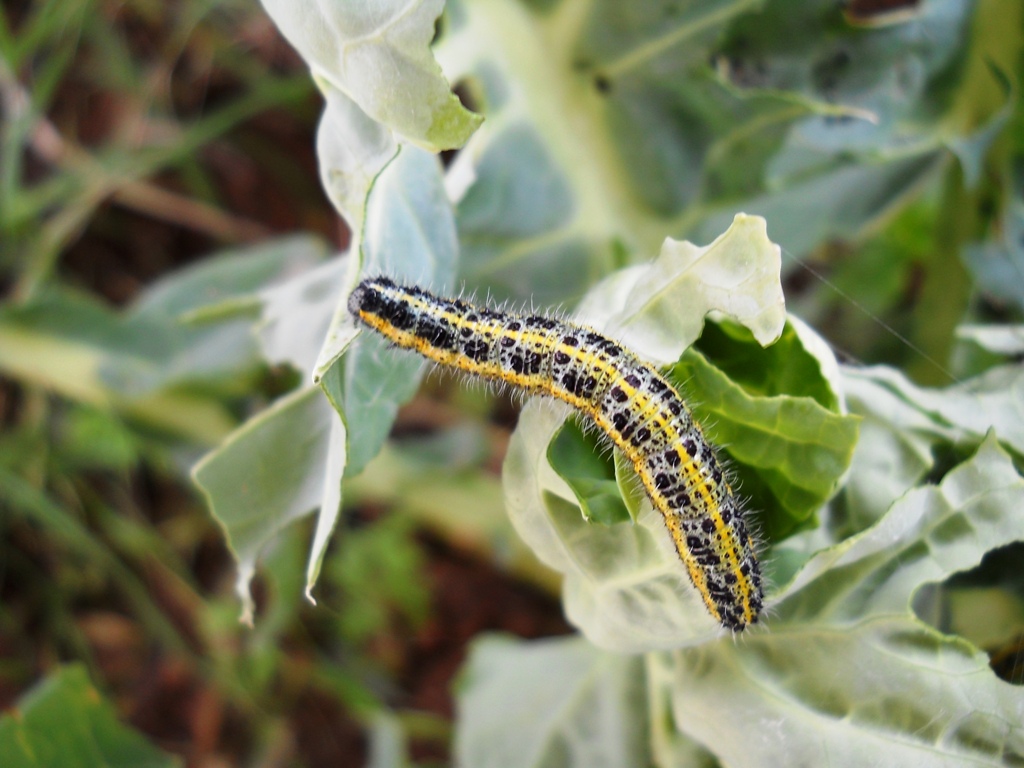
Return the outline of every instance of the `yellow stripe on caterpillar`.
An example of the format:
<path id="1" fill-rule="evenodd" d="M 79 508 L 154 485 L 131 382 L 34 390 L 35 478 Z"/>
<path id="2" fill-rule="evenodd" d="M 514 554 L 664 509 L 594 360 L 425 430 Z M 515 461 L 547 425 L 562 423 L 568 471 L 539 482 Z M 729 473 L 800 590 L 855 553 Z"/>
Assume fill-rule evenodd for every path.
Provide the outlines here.
<path id="1" fill-rule="evenodd" d="M 610 339 L 589 328 L 538 315 L 508 313 L 436 296 L 419 288 L 399 285 L 385 277 L 363 280 L 351 294 L 347 308 L 355 318 L 398 345 L 434 361 L 491 380 L 504 382 L 531 394 L 547 395 L 570 404 L 603 430 L 632 463 L 653 504 L 662 515 L 680 558 L 712 617 L 736 633 L 757 621 L 764 602 L 760 569 L 739 503 L 732 491 L 713 450 L 678 393 L 658 371 Z"/>

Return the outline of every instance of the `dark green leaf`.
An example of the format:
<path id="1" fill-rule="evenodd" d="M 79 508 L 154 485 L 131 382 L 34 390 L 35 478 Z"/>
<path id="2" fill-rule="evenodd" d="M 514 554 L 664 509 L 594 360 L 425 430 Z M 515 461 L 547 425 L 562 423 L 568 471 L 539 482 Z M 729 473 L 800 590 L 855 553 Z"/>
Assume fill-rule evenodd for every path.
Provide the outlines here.
<path id="1" fill-rule="evenodd" d="M 5 768 L 172 768 L 183 765 L 184 761 L 161 751 L 137 732 L 121 724 L 114 709 L 90 683 L 83 667 L 69 666 L 58 670 L 21 699 L 14 710 L 6 712 L 0 719 L 0 753 Z"/>

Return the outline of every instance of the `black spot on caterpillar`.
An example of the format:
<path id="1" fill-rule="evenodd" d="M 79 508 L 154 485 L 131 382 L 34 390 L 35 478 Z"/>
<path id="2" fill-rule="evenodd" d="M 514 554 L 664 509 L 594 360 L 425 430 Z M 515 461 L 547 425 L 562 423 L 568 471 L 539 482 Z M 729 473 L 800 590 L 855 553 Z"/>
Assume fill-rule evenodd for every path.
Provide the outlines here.
<path id="1" fill-rule="evenodd" d="M 360 282 L 349 298 L 348 309 L 355 318 L 401 347 L 415 351 L 429 359 L 488 379 L 504 382 L 527 393 L 550 396 L 570 404 L 595 423 L 631 461 L 655 508 L 662 514 L 677 551 L 710 614 L 726 628 L 737 633 L 757 621 L 764 602 L 760 569 L 740 506 L 711 447 L 679 394 L 658 371 L 612 340 L 590 328 L 538 315 L 507 313 L 453 299 L 441 298 L 419 288 L 402 286 L 382 276 Z"/>

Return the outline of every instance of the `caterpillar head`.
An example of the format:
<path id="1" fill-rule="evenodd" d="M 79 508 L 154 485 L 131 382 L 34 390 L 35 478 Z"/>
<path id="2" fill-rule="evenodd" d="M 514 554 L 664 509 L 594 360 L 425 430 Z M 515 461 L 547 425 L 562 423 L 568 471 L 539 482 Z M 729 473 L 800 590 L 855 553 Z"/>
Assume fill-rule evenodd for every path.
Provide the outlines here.
<path id="1" fill-rule="evenodd" d="M 395 288 L 395 283 L 389 279 L 384 277 L 365 279 L 353 290 L 349 297 L 347 306 L 350 313 L 357 319 L 361 319 L 364 313 L 376 314 L 387 301 L 385 294 L 387 290 Z"/>

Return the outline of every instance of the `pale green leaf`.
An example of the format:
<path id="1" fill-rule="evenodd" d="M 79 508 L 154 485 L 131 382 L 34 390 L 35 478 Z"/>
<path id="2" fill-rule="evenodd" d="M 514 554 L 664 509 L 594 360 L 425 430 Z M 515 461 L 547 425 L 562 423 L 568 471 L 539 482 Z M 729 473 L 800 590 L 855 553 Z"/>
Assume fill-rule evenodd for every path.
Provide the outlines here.
<path id="1" fill-rule="evenodd" d="M 480 117 L 467 111 L 451 91 L 430 51 L 429 44 L 434 36 L 435 22 L 443 7 L 443 0 L 377 0 L 361 3 L 286 2 L 282 0 L 264 0 L 264 6 L 282 32 L 312 68 L 317 78 L 343 94 L 364 113 L 400 136 L 433 151 L 461 146 L 480 122 Z"/>
<path id="2" fill-rule="evenodd" d="M 323 500 L 328 467 L 331 426 L 336 417 L 319 387 L 306 387 L 290 394 L 237 429 L 220 447 L 203 458 L 192 470 L 193 479 L 206 496 L 208 506 L 223 530 L 237 565 L 236 589 L 243 604 L 242 620 L 251 623 L 254 606 L 249 587 L 260 554 L 288 524 L 310 513 Z"/>
<path id="3" fill-rule="evenodd" d="M 329 417 L 330 425 L 325 459 L 323 493 L 320 501 L 314 537 L 310 547 L 309 558 L 306 571 L 305 594 L 310 601 L 316 603 L 311 593 L 319 576 L 330 539 L 341 513 L 342 493 L 342 478 L 345 472 L 348 449 L 346 426 L 336 411 Z"/>
<path id="4" fill-rule="evenodd" d="M 727 640 L 658 659 L 668 668 L 675 727 L 708 748 L 725 764 L 765 768 L 786 765 L 828 765 L 836 768 L 887 767 L 945 768 L 1016 765 L 1024 758 L 1024 696 L 1021 689 L 994 678 L 986 656 L 961 640 L 945 637 L 901 619 L 881 617 L 851 626 L 822 625 L 806 631 L 780 630 L 747 638 L 739 648 Z"/>
<path id="5" fill-rule="evenodd" d="M 576 197 L 563 167 L 554 158 L 535 127 L 522 123 L 500 131 L 491 142 L 484 145 L 472 167 L 473 181 L 457 205 L 458 234 L 462 250 L 461 272 L 468 284 L 497 300 L 529 300 L 539 305 L 550 305 L 580 295 L 612 265 L 580 237 Z M 460 169 L 472 165 L 468 162 L 462 162 Z"/>
<path id="6" fill-rule="evenodd" d="M 317 132 L 317 155 L 322 184 L 336 207 L 356 233 L 361 229 L 370 190 L 378 175 L 398 152 L 398 143 L 388 129 L 365 114 L 355 102 L 329 83 L 320 83 L 326 103 Z"/>
<path id="7" fill-rule="evenodd" d="M 381 710 L 373 716 L 368 733 L 369 743 L 369 756 L 366 768 L 407 768 L 410 764 L 407 757 L 406 738 L 401 722 L 395 715 L 385 710 Z"/>
<path id="8" fill-rule="evenodd" d="M 361 245 L 362 259 L 361 274 L 365 276 L 387 275 L 395 279 L 440 288 L 452 285 L 458 250 L 451 209 L 444 187 L 437 158 L 407 145 L 381 175 L 371 193 Z M 388 344 L 375 334 L 361 333 L 347 349 L 339 341 L 353 336 L 356 327 L 346 307 L 347 295 L 342 295 L 314 372 L 314 379 L 319 382 L 344 419 L 348 432 L 348 474 L 357 474 L 379 450 L 389 431 L 398 407 L 413 396 L 426 365 L 413 354 L 390 351 Z M 342 375 L 327 375 L 334 367 L 341 365 Z M 344 360 L 339 360 L 340 348 L 345 350 Z"/>
<path id="9" fill-rule="evenodd" d="M 705 248 L 667 238 L 657 259 L 645 265 L 616 273 L 594 289 L 581 306 L 580 315 L 594 325 L 607 329 L 645 359 L 662 364 L 674 361 L 699 336 L 706 315 L 715 311 L 722 312 L 749 328 L 764 347 L 781 336 L 785 320 L 785 305 L 780 281 L 781 257 L 780 248 L 768 239 L 766 222 L 761 218 L 737 214 L 729 228 Z"/>
<path id="10" fill-rule="evenodd" d="M 776 114 L 780 110 L 766 100 L 756 104 L 733 99 L 709 70 L 724 32 L 747 12 L 757 18 L 762 1 L 731 0 L 690 4 L 646 3 L 625 5 L 608 1 L 591 4 L 578 42 L 577 69 L 599 96 L 592 102 L 595 120 L 605 124 L 616 160 L 633 194 L 650 210 L 666 217 L 700 201 L 707 188 L 705 170 L 713 164 L 718 148 L 750 121 L 763 120 L 765 114 Z M 772 155 L 750 152 L 748 165 L 739 176 L 746 179 Z M 792 121 L 792 111 L 780 120 Z"/>
<path id="11" fill-rule="evenodd" d="M 1004 356 L 1019 356 L 1024 354 L 1024 325 L 962 325 L 957 328 L 957 337 L 961 339 L 971 341 L 986 350 Z"/>
<path id="12" fill-rule="evenodd" d="M 241 390 L 247 373 L 255 368 L 258 358 L 250 321 L 257 308 L 259 291 L 274 290 L 294 274 L 316 269 L 328 255 L 323 241 L 306 234 L 275 239 L 259 245 L 219 252 L 197 264 L 167 276 L 143 292 L 124 318 L 126 327 L 132 333 L 135 343 L 112 353 L 102 367 L 103 378 L 124 393 L 144 394 L 197 380 L 208 386 L 217 380 Z M 129 360 L 122 352 L 127 348 L 136 348 L 140 354 Z"/>
<path id="13" fill-rule="evenodd" d="M 848 535 L 864 529 L 881 517 L 896 500 L 922 480 L 935 464 L 932 450 L 936 425 L 912 404 L 904 400 L 877 381 L 855 369 L 843 367 L 842 384 L 851 412 L 861 417 L 860 435 L 852 460 L 849 476 L 841 494 L 836 515 L 836 533 Z"/>
<path id="14" fill-rule="evenodd" d="M 202 311 L 208 312 L 217 307 L 249 305 L 255 293 L 270 286 L 281 284 L 293 275 L 315 268 L 328 257 L 328 249 L 323 241 L 311 235 L 297 234 L 273 239 L 254 245 L 217 252 L 197 263 L 176 271 L 148 286 L 131 307 L 132 317 L 195 318 Z"/>
<path id="15" fill-rule="evenodd" d="M 922 486 L 907 493 L 872 527 L 816 555 L 780 593 L 773 608 L 780 624 L 843 625 L 875 615 L 910 615 L 910 602 L 915 592 L 926 583 L 939 582 L 956 572 L 977 565 L 986 552 L 1024 538 L 1024 528 L 1014 512 L 1024 501 L 1024 482 L 991 434 L 971 459 L 952 470 L 938 486 Z"/>
<path id="16" fill-rule="evenodd" d="M 458 724 L 455 741 L 455 753 L 458 764 L 483 768 L 531 768 L 565 766 L 624 768 L 649 765 L 646 750 L 645 695 L 639 658 L 602 652 L 579 638 L 559 638 L 526 643 L 502 637 L 488 637 L 475 642 L 457 688 Z"/>
<path id="17" fill-rule="evenodd" d="M 262 304 L 256 332 L 264 358 L 271 363 L 287 363 L 306 376 L 312 372 L 323 347 L 344 287 L 351 261 L 348 257 L 340 257 L 326 262 L 314 269 L 303 271 L 285 283 L 263 290 L 258 298 Z M 348 341 L 355 334 L 351 326 Z M 343 345 L 345 341 L 339 339 L 338 344 Z"/>
<path id="18" fill-rule="evenodd" d="M 677 728 L 673 720 L 671 696 L 652 695 L 647 698 L 650 704 L 651 742 L 655 765 L 666 768 L 719 768 L 720 764 L 713 752 Z M 644 656 L 647 683 L 649 691 L 660 692 L 671 691 L 674 685 L 673 674 L 669 654 L 649 653 Z"/>
<path id="19" fill-rule="evenodd" d="M 231 386 L 232 376 L 239 377 L 257 362 L 244 334 L 240 344 L 230 348 L 245 331 L 244 323 L 201 333 L 161 319 L 149 318 L 133 321 L 76 292 L 62 289 L 40 290 L 31 300 L 20 305 L 6 304 L 0 311 L 0 367 L 7 375 L 19 377 L 68 398 L 100 407 L 111 408 L 141 423 L 200 444 L 215 444 L 233 427 L 233 420 L 220 404 L 206 396 L 189 392 L 183 385 L 172 389 L 170 384 L 220 384 Z M 222 351 L 222 357 L 210 356 L 210 349 Z"/>
<path id="20" fill-rule="evenodd" d="M 989 430 L 995 430 L 998 438 L 1019 453 L 1024 453 L 1024 370 L 1018 365 L 1005 365 L 993 368 L 976 377 L 940 390 L 918 387 L 896 370 L 880 367 L 847 371 L 847 377 L 863 377 L 870 378 L 914 407 L 928 419 L 932 432 L 954 439 L 968 438 L 979 441 Z"/>
<path id="21" fill-rule="evenodd" d="M 977 243 L 965 248 L 965 260 L 980 290 L 997 300 L 1009 303 L 1019 307 L 1024 307 L 1024 290 L 1021 276 L 1024 275 L 1024 247 L 1019 246 L 1020 236 L 1024 234 L 1024 201 L 1019 202 L 1021 221 L 1015 227 L 1018 234 L 1017 238 L 1010 237 L 1009 231 L 999 240 Z"/>
<path id="22" fill-rule="evenodd" d="M 64 289 L 48 289 L 39 292 L 28 301 L 18 304 L 5 304 L 0 311 L 0 364 L 8 373 L 33 381 L 69 397 L 91 403 L 104 404 L 116 398 L 116 383 L 103 380 L 102 367 L 110 364 L 111 356 L 118 353 L 134 361 L 138 358 L 145 359 L 144 345 L 116 313 L 84 294 Z"/>
<path id="23" fill-rule="evenodd" d="M 324 258 L 324 246 L 315 238 L 299 236 L 272 241 L 257 247 L 221 252 L 198 264 L 154 283 L 127 312 L 117 313 L 84 296 L 64 290 L 42 290 L 28 303 L 7 306 L 0 315 L 0 365 L 9 364 L 11 372 L 75 399 L 116 410 L 130 418 L 205 445 L 215 444 L 233 428 L 234 420 L 210 393 L 236 394 L 246 391 L 261 362 L 252 336 L 251 317 L 257 305 L 256 292 L 285 280 L 290 274 L 312 268 Z"/>

